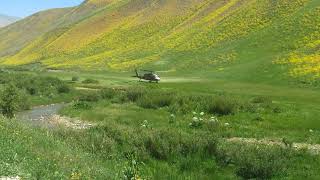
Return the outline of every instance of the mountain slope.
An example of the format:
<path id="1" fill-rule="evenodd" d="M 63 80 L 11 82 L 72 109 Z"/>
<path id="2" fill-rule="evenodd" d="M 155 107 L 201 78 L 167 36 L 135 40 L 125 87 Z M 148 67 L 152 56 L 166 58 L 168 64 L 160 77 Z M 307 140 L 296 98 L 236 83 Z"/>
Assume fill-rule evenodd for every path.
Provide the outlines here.
<path id="1" fill-rule="evenodd" d="M 6 65 L 17 65 L 35 62 L 40 62 L 47 67 L 70 68 L 78 67 L 84 69 L 128 69 L 140 66 L 148 66 L 158 69 L 199 69 L 216 70 L 228 72 L 223 75 L 246 79 L 254 75 L 272 78 L 279 76 L 279 72 L 284 73 L 289 76 L 315 78 L 319 76 L 320 68 L 319 56 L 320 36 L 320 2 L 316 0 L 281 0 L 277 1 L 261 0 L 150 0 L 87 0 L 78 7 L 67 9 L 46 11 L 43 18 L 49 25 L 42 25 L 42 29 L 30 38 L 25 38 L 30 34 L 22 32 L 17 36 L 13 36 L 21 29 L 33 23 L 26 20 L 19 22 L 20 28 L 16 24 L 0 30 L 0 50 L 1 62 Z M 232 70 L 239 70 L 239 74 L 233 75 Z M 53 17 L 49 22 L 45 16 Z M 22 43 L 20 39 L 27 39 Z"/>
<path id="2" fill-rule="evenodd" d="M 14 17 L 8 16 L 0 14 L 0 28 L 8 25 L 17 21 L 18 20 L 20 19 L 16 17 Z"/>

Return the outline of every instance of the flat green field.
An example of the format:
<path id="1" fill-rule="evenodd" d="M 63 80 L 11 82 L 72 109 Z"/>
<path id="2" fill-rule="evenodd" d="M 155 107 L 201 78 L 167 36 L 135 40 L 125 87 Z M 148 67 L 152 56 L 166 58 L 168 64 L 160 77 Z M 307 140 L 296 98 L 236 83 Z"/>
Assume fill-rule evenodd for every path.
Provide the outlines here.
<path id="1" fill-rule="evenodd" d="M 320 112 L 320 98 L 320 93 L 318 88 L 314 87 L 303 87 L 296 84 L 279 85 L 275 83 L 271 84 L 250 82 L 241 82 L 234 80 L 226 80 L 205 74 L 197 73 L 179 75 L 172 73 L 160 73 L 163 80 L 158 84 L 153 84 L 146 82 L 138 82 L 135 78 L 129 77 L 134 74 L 126 73 L 99 73 L 95 74 L 89 73 L 79 73 L 66 72 L 60 73 L 47 73 L 51 76 L 62 77 L 66 80 L 70 79 L 74 76 L 78 76 L 82 79 L 91 78 L 99 80 L 99 84 L 89 85 L 85 85 L 81 83 L 76 83 L 75 86 L 80 87 L 98 88 L 107 87 L 126 87 L 137 86 L 145 88 L 157 89 L 178 91 L 192 96 L 201 94 L 206 95 L 225 95 L 246 101 L 249 101 L 255 98 L 260 97 L 268 98 L 272 103 L 280 108 L 284 109 L 284 112 L 280 113 L 261 112 L 257 113 L 239 113 L 226 117 L 221 118 L 232 123 L 234 127 L 227 134 L 231 133 L 230 136 L 235 136 L 276 138 L 289 137 L 297 141 L 301 142 L 320 143 L 319 137 L 320 123 L 318 116 Z M 257 115 L 262 116 L 264 120 L 259 123 L 253 120 Z M 310 133 L 309 130 L 314 130 L 314 133 Z"/>

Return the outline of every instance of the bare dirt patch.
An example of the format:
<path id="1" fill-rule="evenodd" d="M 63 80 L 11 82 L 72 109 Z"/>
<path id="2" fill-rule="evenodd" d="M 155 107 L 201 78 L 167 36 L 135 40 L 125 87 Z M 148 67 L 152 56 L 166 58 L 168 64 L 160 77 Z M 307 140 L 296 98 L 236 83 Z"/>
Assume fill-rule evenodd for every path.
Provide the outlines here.
<path id="1" fill-rule="evenodd" d="M 0 180 L 18 180 L 22 179 L 18 176 L 14 177 L 0 177 Z"/>
<path id="2" fill-rule="evenodd" d="M 231 138 L 225 140 L 228 142 L 233 143 L 235 143 L 251 144 L 277 146 L 288 147 L 292 148 L 296 150 L 305 150 L 310 153 L 312 154 L 319 155 L 320 153 L 320 144 L 316 144 L 300 143 L 285 144 L 283 141 L 279 140 L 262 139 L 248 138 L 244 138 L 235 137 Z"/>
<path id="3" fill-rule="evenodd" d="M 84 129 L 88 129 L 96 125 L 94 124 L 82 121 L 72 118 L 62 116 L 58 115 L 54 115 L 50 117 L 49 118 L 49 119 L 45 121 L 50 125 L 57 126 L 63 126 L 67 128 L 79 130 Z"/>
<path id="4" fill-rule="evenodd" d="M 100 89 L 91 88 L 85 87 L 75 87 L 76 90 L 80 90 L 93 91 L 99 91 Z"/>

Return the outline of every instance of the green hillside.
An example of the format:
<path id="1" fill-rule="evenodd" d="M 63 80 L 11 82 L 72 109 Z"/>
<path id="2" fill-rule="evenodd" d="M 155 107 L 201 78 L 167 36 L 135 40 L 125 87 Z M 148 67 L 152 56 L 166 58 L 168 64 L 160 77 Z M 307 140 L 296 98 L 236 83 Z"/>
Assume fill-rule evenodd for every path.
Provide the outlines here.
<path id="1" fill-rule="evenodd" d="M 158 70 L 199 70 L 212 71 L 226 78 L 230 77 L 245 80 L 263 79 L 265 80 L 278 78 L 297 77 L 307 80 L 316 80 L 320 75 L 319 49 L 320 45 L 320 1 L 316 0 L 190 0 L 151 0 L 87 0 L 78 7 L 63 9 L 57 9 L 39 13 L 6 28 L 0 29 L 0 49 L 1 63 L 5 65 L 18 65 L 39 62 L 46 67 L 55 68 L 69 68 L 115 70 L 127 70 L 138 66 L 151 67 Z"/>

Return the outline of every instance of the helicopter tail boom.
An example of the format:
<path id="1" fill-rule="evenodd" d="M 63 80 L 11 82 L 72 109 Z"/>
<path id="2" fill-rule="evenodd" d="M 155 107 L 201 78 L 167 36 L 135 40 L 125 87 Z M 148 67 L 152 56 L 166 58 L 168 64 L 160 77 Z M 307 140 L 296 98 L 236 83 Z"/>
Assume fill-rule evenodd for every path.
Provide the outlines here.
<path id="1" fill-rule="evenodd" d="M 136 77 L 141 79 L 141 75 L 140 77 L 137 69 L 135 69 L 135 71 L 136 75 L 132 77 Z"/>
<path id="2" fill-rule="evenodd" d="M 135 69 L 136 77 L 140 77 L 139 76 L 137 69 Z"/>

